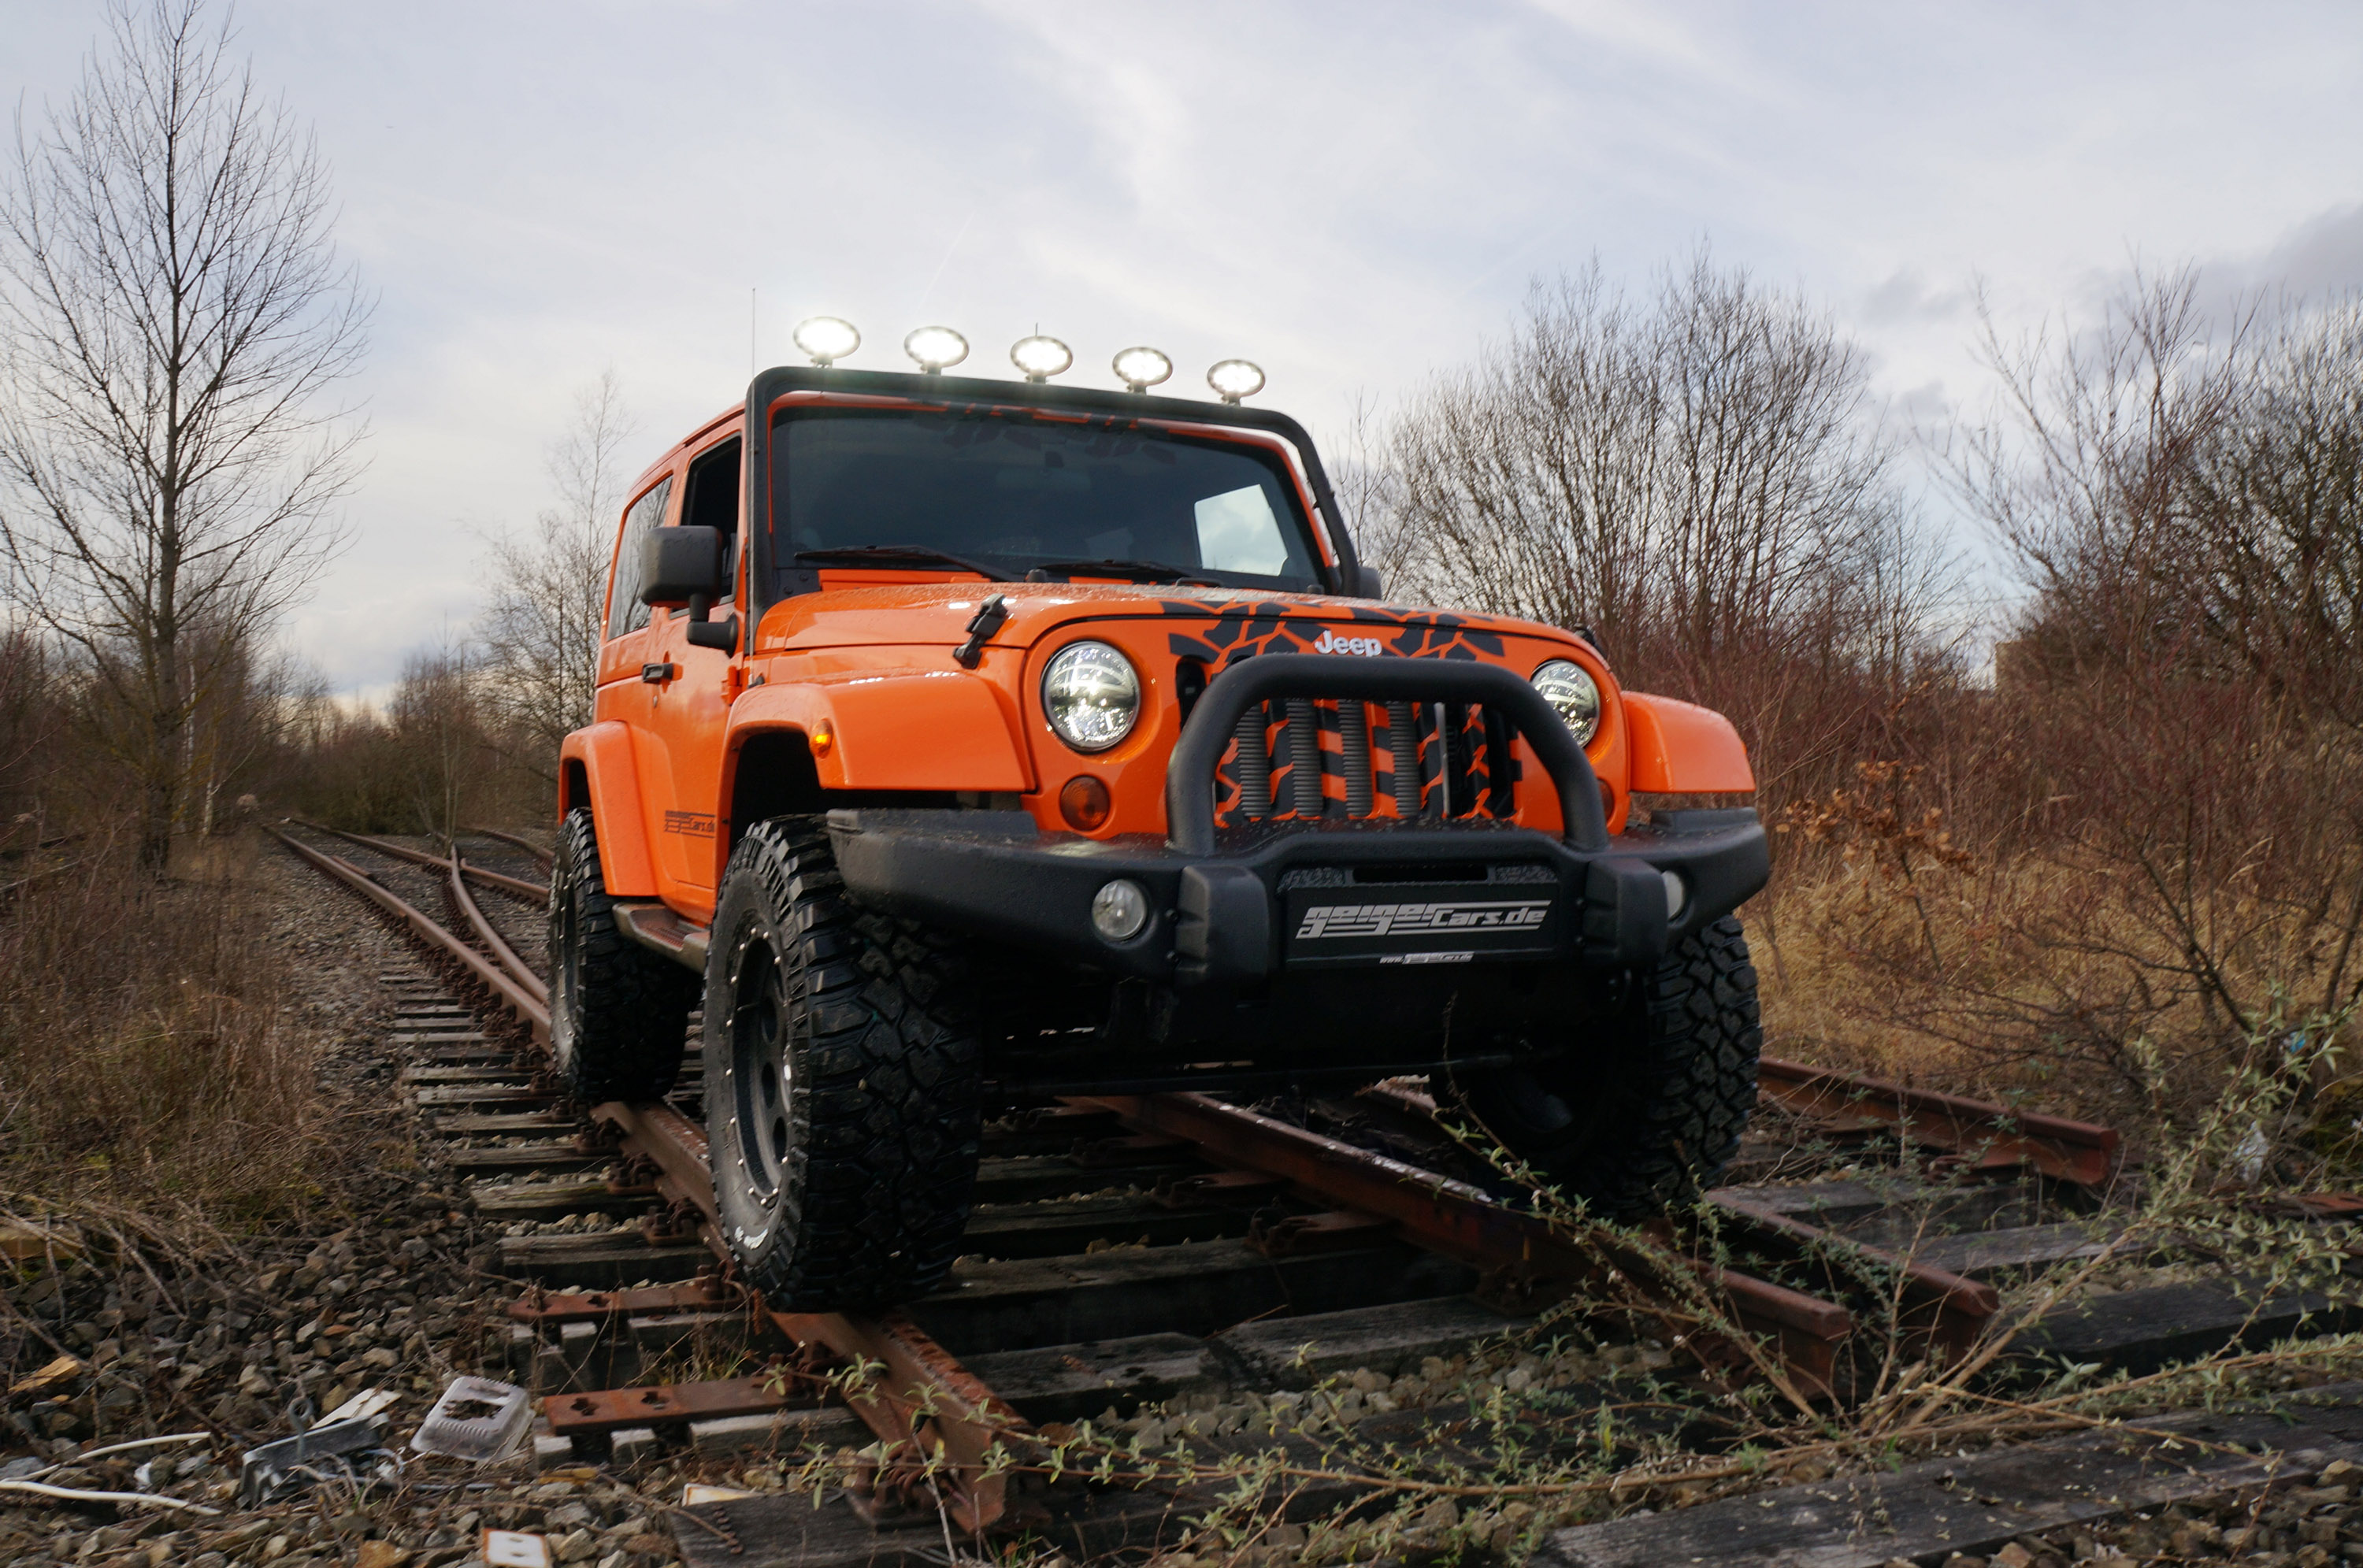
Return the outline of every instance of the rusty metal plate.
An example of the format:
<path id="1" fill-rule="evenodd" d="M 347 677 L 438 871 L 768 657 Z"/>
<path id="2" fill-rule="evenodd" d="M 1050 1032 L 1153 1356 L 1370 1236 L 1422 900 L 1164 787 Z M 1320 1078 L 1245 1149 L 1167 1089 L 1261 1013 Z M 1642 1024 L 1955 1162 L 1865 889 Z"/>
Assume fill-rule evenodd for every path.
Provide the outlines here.
<path id="1" fill-rule="evenodd" d="M 810 1408 L 817 1402 L 815 1382 L 784 1368 L 777 1373 L 718 1381 L 634 1387 L 548 1396 L 542 1406 L 555 1435 L 571 1436 L 615 1430 Z"/>

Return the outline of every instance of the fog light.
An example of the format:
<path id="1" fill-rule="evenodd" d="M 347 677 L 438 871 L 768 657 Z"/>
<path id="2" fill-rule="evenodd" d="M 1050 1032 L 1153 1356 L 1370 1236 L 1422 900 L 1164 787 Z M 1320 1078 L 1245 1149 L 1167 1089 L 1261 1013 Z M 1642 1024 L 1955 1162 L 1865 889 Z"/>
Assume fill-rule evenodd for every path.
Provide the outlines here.
<path id="1" fill-rule="evenodd" d="M 1112 809 L 1112 800 L 1106 785 L 1097 777 L 1086 775 L 1071 778 L 1059 791 L 1059 801 L 1061 816 L 1071 827 L 1081 832 L 1093 832 L 1108 821 Z"/>
<path id="2" fill-rule="evenodd" d="M 1661 873 L 1665 888 L 1668 914 L 1670 921 L 1681 918 L 1687 902 L 1687 889 L 1685 880 L 1678 871 L 1665 868 Z"/>
<path id="3" fill-rule="evenodd" d="M 1103 939 L 1114 944 L 1129 940 L 1144 930 L 1149 915 L 1146 893 L 1137 884 L 1126 879 L 1115 879 L 1103 886 L 1093 900 L 1092 919 L 1095 930 Z"/>

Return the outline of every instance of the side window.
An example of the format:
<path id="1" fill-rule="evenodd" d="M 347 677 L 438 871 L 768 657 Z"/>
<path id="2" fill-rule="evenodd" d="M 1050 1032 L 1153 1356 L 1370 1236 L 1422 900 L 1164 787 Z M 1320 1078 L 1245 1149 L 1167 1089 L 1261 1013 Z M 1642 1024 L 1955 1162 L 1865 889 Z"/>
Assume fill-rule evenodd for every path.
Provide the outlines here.
<path id="1" fill-rule="evenodd" d="M 681 521 L 683 525 L 714 527 L 735 543 L 741 496 L 739 460 L 743 441 L 736 436 L 694 458 L 688 469 L 684 504 Z"/>
<path id="2" fill-rule="evenodd" d="M 610 593 L 607 635 L 611 639 L 647 625 L 650 617 L 649 607 L 638 602 L 641 541 L 648 532 L 663 522 L 672 481 L 670 474 L 628 508 L 625 516 Z"/>

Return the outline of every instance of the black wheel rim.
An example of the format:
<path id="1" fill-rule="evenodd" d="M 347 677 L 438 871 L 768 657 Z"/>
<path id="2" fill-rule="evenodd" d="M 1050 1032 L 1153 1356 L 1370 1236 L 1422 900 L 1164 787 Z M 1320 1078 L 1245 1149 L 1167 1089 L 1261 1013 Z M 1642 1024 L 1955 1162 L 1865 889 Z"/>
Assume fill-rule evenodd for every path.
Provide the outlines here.
<path id="1" fill-rule="evenodd" d="M 784 969 L 768 943 L 758 939 L 744 948 L 735 976 L 729 1028 L 732 1087 L 741 1156 L 749 1178 L 758 1197 L 768 1202 L 780 1189 L 789 1154 L 791 1072 L 785 1023 L 790 1012 Z"/>

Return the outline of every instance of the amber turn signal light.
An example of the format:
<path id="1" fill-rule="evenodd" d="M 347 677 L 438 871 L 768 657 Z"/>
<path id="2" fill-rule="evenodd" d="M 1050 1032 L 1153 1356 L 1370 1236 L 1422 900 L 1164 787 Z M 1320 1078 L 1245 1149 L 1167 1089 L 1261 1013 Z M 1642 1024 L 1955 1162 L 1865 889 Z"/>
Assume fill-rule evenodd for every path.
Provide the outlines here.
<path id="1" fill-rule="evenodd" d="M 1071 778 L 1059 790 L 1059 802 L 1061 815 L 1070 826 L 1080 832 L 1093 832 L 1107 822 L 1112 811 L 1112 800 L 1106 785 L 1095 776 L 1084 775 Z"/>
<path id="2" fill-rule="evenodd" d="M 811 738 L 811 747 L 816 756 L 826 757 L 834 748 L 836 739 L 832 725 L 825 721 L 815 729 Z"/>

